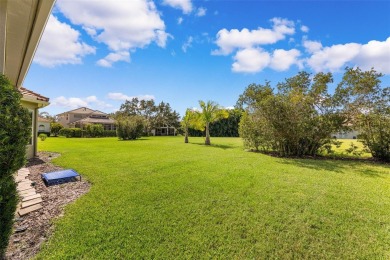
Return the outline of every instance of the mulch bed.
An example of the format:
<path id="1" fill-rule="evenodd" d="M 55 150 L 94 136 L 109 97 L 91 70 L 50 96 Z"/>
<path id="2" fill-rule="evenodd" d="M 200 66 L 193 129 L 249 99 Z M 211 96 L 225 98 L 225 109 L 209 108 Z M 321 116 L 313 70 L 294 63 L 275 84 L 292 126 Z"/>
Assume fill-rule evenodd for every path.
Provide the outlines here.
<path id="1" fill-rule="evenodd" d="M 37 158 L 30 159 L 26 166 L 30 171 L 29 179 L 36 183 L 36 192 L 42 195 L 42 209 L 30 213 L 23 217 L 15 219 L 14 232 L 10 238 L 6 254 L 6 259 L 28 259 L 33 257 L 40 250 L 42 243 L 48 239 L 54 230 L 53 219 L 63 216 L 63 210 L 66 205 L 74 201 L 82 195 L 89 191 L 90 184 L 84 180 L 80 181 L 66 183 L 47 187 L 41 179 L 41 174 L 52 171 L 63 170 L 59 167 L 54 165 L 49 161 L 54 158 L 59 156 L 59 154 L 47 152 L 39 152 Z M 17 230 L 25 230 L 21 232 L 17 232 Z"/>

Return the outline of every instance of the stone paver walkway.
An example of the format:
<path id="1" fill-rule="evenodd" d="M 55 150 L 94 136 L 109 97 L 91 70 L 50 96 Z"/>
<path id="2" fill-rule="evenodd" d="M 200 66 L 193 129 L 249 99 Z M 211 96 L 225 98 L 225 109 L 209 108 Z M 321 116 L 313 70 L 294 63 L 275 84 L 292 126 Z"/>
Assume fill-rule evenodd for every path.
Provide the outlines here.
<path id="1" fill-rule="evenodd" d="M 18 216 L 23 216 L 31 212 L 38 210 L 42 208 L 42 200 L 41 195 L 37 193 L 34 187 L 34 183 L 30 180 L 29 180 L 28 176 L 30 172 L 28 168 L 21 168 L 17 173 L 15 179 L 17 183 L 17 190 L 22 201 L 18 205 L 17 210 Z"/>

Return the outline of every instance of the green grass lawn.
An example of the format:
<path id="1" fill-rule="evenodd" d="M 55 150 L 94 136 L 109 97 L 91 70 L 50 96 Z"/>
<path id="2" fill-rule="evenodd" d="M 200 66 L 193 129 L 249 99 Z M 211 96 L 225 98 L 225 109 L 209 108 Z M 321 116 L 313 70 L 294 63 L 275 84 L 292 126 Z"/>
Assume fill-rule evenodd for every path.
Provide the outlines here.
<path id="1" fill-rule="evenodd" d="M 64 217 L 56 221 L 55 233 L 39 254 L 37 259 L 149 259 L 153 258 L 166 259 L 336 259 L 390 259 L 390 166 L 357 161 L 288 159 L 276 158 L 256 153 L 244 152 L 240 138 L 212 138 L 213 146 L 202 146 L 203 138 L 190 138 L 190 143 L 185 145 L 181 137 L 152 137 L 134 141 L 119 141 L 115 138 L 83 139 L 49 138 L 40 144 L 40 150 L 60 152 L 62 156 L 54 160 L 55 164 L 75 169 L 93 184 L 91 191 L 66 208 Z"/>

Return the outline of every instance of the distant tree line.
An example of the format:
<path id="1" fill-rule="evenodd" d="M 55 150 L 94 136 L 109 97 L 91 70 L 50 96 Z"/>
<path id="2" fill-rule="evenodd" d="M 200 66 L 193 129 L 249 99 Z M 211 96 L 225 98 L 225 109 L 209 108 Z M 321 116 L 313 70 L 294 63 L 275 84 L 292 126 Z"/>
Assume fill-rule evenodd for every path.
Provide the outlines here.
<path id="1" fill-rule="evenodd" d="M 169 103 L 161 102 L 159 104 L 155 104 L 154 100 L 140 100 L 137 98 L 133 98 L 133 99 L 125 101 L 117 112 L 111 115 L 117 122 L 118 134 L 119 138 L 126 140 L 139 138 L 142 135 L 148 135 L 152 134 L 152 129 L 159 127 L 169 127 L 180 128 L 180 116 L 176 111 L 172 109 Z"/>
<path id="2" fill-rule="evenodd" d="M 268 81 L 264 85 L 258 84 L 252 84 L 248 86 L 238 100 L 236 107 L 245 111 L 241 119 L 239 131 L 246 147 L 251 149 L 265 151 L 272 151 L 281 156 L 312 156 L 325 152 L 332 153 L 331 147 L 334 140 L 331 136 L 332 133 L 343 132 L 355 129 L 360 132 L 358 139 L 364 144 L 366 149 L 377 159 L 390 162 L 390 87 L 382 88 L 380 78 L 383 74 L 377 73 L 373 68 L 369 71 L 362 71 L 358 68 L 346 68 L 343 78 L 336 88 L 333 94 L 329 93 L 328 88 L 329 84 L 333 83 L 333 77 L 331 73 L 318 73 L 313 76 L 306 72 L 302 72 L 277 84 L 275 90 Z"/>

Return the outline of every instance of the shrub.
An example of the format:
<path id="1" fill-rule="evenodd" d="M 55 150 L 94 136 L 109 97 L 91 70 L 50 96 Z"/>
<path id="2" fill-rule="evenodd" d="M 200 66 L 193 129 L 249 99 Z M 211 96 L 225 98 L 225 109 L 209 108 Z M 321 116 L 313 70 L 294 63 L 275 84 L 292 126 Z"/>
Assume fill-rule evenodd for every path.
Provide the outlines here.
<path id="1" fill-rule="evenodd" d="M 38 137 L 42 140 L 40 141 L 45 141 L 47 137 L 47 135 L 43 133 L 41 133 L 41 135 L 40 133 Z"/>
<path id="2" fill-rule="evenodd" d="M 64 136 L 68 138 L 77 137 L 82 137 L 82 133 L 83 133 L 81 129 L 79 128 L 64 128 L 60 130 L 59 133 L 60 136 Z"/>
<path id="3" fill-rule="evenodd" d="M 104 136 L 104 129 L 103 125 L 99 124 L 88 124 L 85 128 L 85 133 L 87 137 L 100 137 Z"/>
<path id="4" fill-rule="evenodd" d="M 16 209 L 17 199 L 16 185 L 13 178 L 12 174 L 24 165 L 25 161 L 25 152 L 26 146 L 31 136 L 31 116 L 27 109 L 21 107 L 20 103 L 21 95 L 4 75 L 0 75 L 0 224 L 0 260 L 4 255 L 12 229 L 14 214 Z"/>
<path id="5" fill-rule="evenodd" d="M 56 137 L 57 137 L 61 129 L 63 129 L 63 127 L 60 123 L 56 123 L 54 122 L 50 124 L 51 129 L 51 133 Z"/>
<path id="6" fill-rule="evenodd" d="M 133 140 L 138 138 L 142 136 L 143 131 L 145 124 L 143 117 L 139 116 L 121 116 L 117 118 L 117 135 L 119 139 L 126 140 Z"/>
<path id="7" fill-rule="evenodd" d="M 103 135 L 105 137 L 116 137 L 117 135 L 117 134 L 116 130 L 104 130 Z"/>

